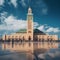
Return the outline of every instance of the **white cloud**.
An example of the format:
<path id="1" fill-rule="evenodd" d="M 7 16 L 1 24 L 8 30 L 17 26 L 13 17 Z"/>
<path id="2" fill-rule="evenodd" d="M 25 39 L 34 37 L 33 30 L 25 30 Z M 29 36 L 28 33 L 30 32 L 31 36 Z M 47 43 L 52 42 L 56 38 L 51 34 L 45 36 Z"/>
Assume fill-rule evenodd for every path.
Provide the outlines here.
<path id="1" fill-rule="evenodd" d="M 42 25 L 38 27 L 39 30 L 44 31 L 45 31 L 45 25 Z"/>
<path id="2" fill-rule="evenodd" d="M 7 12 L 2 12 L 1 14 L 0 12 L 1 16 L 6 17 L 7 16 Z"/>
<path id="3" fill-rule="evenodd" d="M 12 15 L 10 16 L 4 20 L 6 24 L 7 25 L 4 24 L 0 25 L 0 30 L 12 30 L 16 31 L 17 30 L 26 28 L 26 21 L 24 20 L 18 20 L 14 17 Z M 3 29 L 3 27 L 4 27 L 4 28 Z"/>
<path id="4" fill-rule="evenodd" d="M 21 0 L 20 2 L 23 7 L 27 7 L 26 6 L 25 0 Z"/>
<path id="5" fill-rule="evenodd" d="M 60 32 L 59 28 L 58 28 L 51 27 L 47 29 L 46 32 L 52 32 L 56 33 Z"/>
<path id="6" fill-rule="evenodd" d="M 17 2 L 16 1 L 18 0 L 11 0 L 11 3 L 16 7 L 17 6 Z"/>
<path id="7" fill-rule="evenodd" d="M 60 32 L 60 29 L 57 27 L 53 27 L 46 25 L 41 25 L 37 28 L 40 30 L 46 33 L 48 33 L 46 34 L 53 32 L 51 33 L 56 33 Z"/>
<path id="8" fill-rule="evenodd" d="M 0 5 L 3 5 L 4 1 L 5 0 L 0 0 Z"/>
<path id="9" fill-rule="evenodd" d="M 0 22 L 1 24 L 5 22 L 4 21 L 7 16 L 7 12 L 4 12 L 0 13 Z"/>

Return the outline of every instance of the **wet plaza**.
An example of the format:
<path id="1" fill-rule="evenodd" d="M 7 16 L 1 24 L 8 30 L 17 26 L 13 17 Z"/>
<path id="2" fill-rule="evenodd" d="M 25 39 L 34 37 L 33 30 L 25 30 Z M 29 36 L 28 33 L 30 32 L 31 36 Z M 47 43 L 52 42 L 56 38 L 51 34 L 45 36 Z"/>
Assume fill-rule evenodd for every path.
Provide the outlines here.
<path id="1" fill-rule="evenodd" d="M 60 60 L 60 43 L 56 42 L 3 42 L 5 43 L 0 43 L 0 60 Z"/>

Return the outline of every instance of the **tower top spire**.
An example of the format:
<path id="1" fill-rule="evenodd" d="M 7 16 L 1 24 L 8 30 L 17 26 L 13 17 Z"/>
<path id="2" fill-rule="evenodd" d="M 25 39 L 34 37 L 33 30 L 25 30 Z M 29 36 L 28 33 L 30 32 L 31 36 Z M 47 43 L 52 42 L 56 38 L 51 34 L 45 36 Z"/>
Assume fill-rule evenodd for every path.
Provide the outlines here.
<path id="1" fill-rule="evenodd" d="M 28 14 L 32 14 L 32 10 L 30 6 L 28 9 Z"/>
<path id="2" fill-rule="evenodd" d="M 31 6 L 30 8 L 29 6 L 28 11 L 32 11 Z"/>
<path id="3" fill-rule="evenodd" d="M 28 15 L 32 15 L 32 10 L 30 6 L 30 0 L 28 0 L 29 4 L 28 13 Z"/>

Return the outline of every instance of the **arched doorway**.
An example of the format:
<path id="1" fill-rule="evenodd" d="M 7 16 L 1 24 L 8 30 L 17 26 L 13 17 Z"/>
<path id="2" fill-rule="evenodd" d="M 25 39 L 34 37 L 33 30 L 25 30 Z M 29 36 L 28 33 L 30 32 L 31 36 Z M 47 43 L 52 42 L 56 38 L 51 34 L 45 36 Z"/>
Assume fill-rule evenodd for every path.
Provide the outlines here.
<path id="1" fill-rule="evenodd" d="M 31 36 L 30 37 L 29 35 L 28 40 L 31 41 Z"/>

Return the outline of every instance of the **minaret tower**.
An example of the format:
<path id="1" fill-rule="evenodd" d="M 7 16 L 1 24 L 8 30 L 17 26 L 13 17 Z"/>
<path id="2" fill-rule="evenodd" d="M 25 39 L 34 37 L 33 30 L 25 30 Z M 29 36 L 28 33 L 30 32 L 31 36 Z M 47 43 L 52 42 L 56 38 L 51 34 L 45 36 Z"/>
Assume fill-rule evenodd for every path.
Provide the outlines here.
<path id="1" fill-rule="evenodd" d="M 28 40 L 33 40 L 33 17 L 32 10 L 29 6 L 28 10 L 27 19 L 27 28 Z"/>

